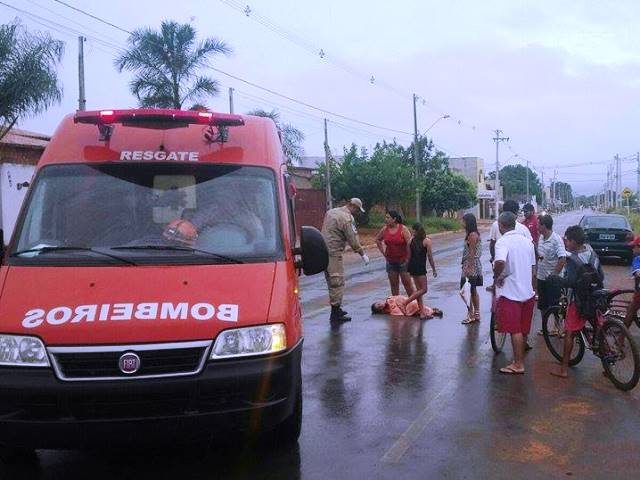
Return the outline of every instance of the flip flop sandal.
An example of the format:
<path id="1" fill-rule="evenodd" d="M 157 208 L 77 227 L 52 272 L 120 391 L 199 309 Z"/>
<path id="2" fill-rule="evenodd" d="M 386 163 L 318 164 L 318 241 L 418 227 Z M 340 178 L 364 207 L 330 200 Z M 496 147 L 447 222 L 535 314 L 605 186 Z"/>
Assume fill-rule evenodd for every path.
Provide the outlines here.
<path id="1" fill-rule="evenodd" d="M 516 370 L 512 367 L 508 366 L 499 369 L 499 373 L 511 375 L 521 375 L 525 373 L 525 370 L 519 371 L 520 370 Z"/>

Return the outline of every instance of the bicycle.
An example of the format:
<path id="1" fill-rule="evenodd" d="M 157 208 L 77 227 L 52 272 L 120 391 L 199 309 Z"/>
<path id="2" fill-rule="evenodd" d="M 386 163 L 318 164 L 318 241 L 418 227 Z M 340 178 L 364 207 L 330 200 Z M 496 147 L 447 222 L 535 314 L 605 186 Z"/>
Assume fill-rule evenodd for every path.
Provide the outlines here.
<path id="1" fill-rule="evenodd" d="M 624 321 L 630 304 L 636 291 L 633 289 L 618 289 L 610 292 L 607 300 L 609 307 L 612 316 Z M 640 309 L 634 318 L 634 322 L 640 329 Z"/>
<path id="2" fill-rule="evenodd" d="M 569 366 L 575 366 L 581 361 L 587 348 L 600 358 L 606 377 L 618 388 L 625 391 L 633 389 L 637 384 L 640 378 L 640 356 L 638 347 L 623 322 L 610 313 L 607 301 L 611 292 L 601 289 L 593 293 L 596 303 L 596 315 L 595 326 L 588 322 L 583 329 L 574 336 L 574 344 L 569 361 Z M 567 289 L 562 289 L 561 297 L 558 305 L 550 307 L 544 312 L 542 324 L 545 343 L 550 352 L 558 361 L 562 362 L 563 342 L 566 334 L 564 325 L 568 304 Z"/>
<path id="3" fill-rule="evenodd" d="M 506 340 L 507 334 L 497 331 L 497 301 L 495 293 L 495 285 L 492 290 L 491 316 L 490 321 L 490 336 L 491 344 L 492 348 L 497 355 L 502 352 Z"/>

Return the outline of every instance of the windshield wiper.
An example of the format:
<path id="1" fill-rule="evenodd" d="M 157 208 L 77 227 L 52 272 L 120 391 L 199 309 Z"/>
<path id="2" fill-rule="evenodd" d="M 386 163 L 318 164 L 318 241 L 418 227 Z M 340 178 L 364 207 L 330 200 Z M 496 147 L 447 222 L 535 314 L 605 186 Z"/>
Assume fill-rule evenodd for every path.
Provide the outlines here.
<path id="1" fill-rule="evenodd" d="M 154 250 L 177 251 L 206 254 L 227 262 L 240 264 L 244 263 L 242 260 L 213 252 L 196 248 L 183 246 L 161 245 L 132 245 L 130 246 L 123 245 L 119 246 L 109 247 L 113 250 Z"/>
<path id="2" fill-rule="evenodd" d="M 109 253 L 97 248 L 75 246 L 44 246 L 42 247 L 27 249 L 15 252 L 10 255 L 10 257 L 18 257 L 27 253 L 43 253 L 61 251 L 84 251 L 99 254 L 116 260 L 122 263 L 133 265 L 137 265 L 134 261 Z"/>

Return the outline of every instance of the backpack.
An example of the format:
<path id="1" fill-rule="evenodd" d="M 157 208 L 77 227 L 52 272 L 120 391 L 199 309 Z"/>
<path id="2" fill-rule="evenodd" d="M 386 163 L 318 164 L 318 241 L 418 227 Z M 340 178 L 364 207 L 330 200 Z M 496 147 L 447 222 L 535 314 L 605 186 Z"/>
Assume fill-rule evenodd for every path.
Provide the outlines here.
<path id="1" fill-rule="evenodd" d="M 593 295 L 593 292 L 603 287 L 603 283 L 597 268 L 598 256 L 592 251 L 588 262 L 583 264 L 577 254 L 573 254 L 569 257 L 569 261 L 573 261 L 576 267 L 576 281 L 573 287 L 573 297 L 580 317 L 591 321 L 595 320 L 596 314 L 596 301 Z"/>

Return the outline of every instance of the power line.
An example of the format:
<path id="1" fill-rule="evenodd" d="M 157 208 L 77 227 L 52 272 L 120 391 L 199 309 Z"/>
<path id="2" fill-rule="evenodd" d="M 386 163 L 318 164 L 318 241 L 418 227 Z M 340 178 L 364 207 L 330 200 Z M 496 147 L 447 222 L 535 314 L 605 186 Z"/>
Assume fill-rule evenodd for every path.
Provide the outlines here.
<path id="1" fill-rule="evenodd" d="M 322 118 L 306 114 L 303 112 L 292 111 L 284 106 L 276 105 L 266 99 L 248 94 L 240 91 L 234 88 L 234 94 L 236 94 L 249 109 L 255 110 L 257 106 L 266 110 L 271 109 L 276 109 L 280 112 L 284 112 L 286 114 L 292 115 L 296 117 L 296 124 L 301 123 L 319 131 L 323 131 L 321 124 Z"/>
<path id="2" fill-rule="evenodd" d="M 298 100 L 237 76 L 213 67 L 211 69 L 236 80 L 244 83 L 290 101 L 329 115 L 366 126 L 405 135 L 410 135 L 412 133 L 374 124 L 360 120 L 351 117 L 327 110 L 305 102 Z M 58 3 L 81 13 L 103 23 L 126 33 L 132 34 L 131 32 L 114 24 L 82 10 L 61 0 L 53 0 Z M 0 3 L 23 13 L 40 19 L 69 30 L 74 31 L 78 34 L 85 33 L 43 18 L 31 13 L 0 1 Z M 106 44 L 112 48 L 116 49 L 119 47 Z M 100 39 L 93 39 L 97 41 Z"/>
<path id="3" fill-rule="evenodd" d="M 237 11 L 243 14 L 248 18 L 253 20 L 285 39 L 324 61 L 329 62 L 346 72 L 374 86 L 378 86 L 394 93 L 404 98 L 410 97 L 410 94 L 380 80 L 373 74 L 365 74 L 353 68 L 347 63 L 331 55 L 327 50 L 307 40 L 303 37 L 292 31 L 286 29 L 267 17 L 254 10 L 248 5 L 236 0 L 219 0 L 224 4 Z"/>
<path id="4" fill-rule="evenodd" d="M 45 27 L 53 30 L 64 35 L 76 36 L 83 35 L 88 35 L 84 32 L 48 19 L 28 11 L 19 8 L 7 3 L 0 1 L 0 4 L 17 11 L 25 15 L 33 21 Z M 120 50 L 118 46 L 92 36 L 93 40 L 103 45 L 116 51 Z"/>
<path id="5" fill-rule="evenodd" d="M 300 35 L 279 25 L 274 21 L 238 0 L 220 0 L 220 2 L 235 10 L 250 19 L 255 21 L 271 31 L 315 56 L 334 65 L 348 73 L 372 85 L 380 87 L 404 98 L 409 98 L 413 95 L 406 91 L 381 80 L 373 74 L 365 74 L 353 68 L 346 62 L 331 56 L 326 49 L 309 41 Z M 423 105 L 440 115 L 447 113 L 424 96 L 420 96 Z M 478 127 L 474 124 L 469 123 L 454 115 L 450 115 L 456 122 L 459 127 L 466 128 L 478 133 Z"/>
<path id="6" fill-rule="evenodd" d="M 350 125 L 346 125 L 331 119 L 330 123 L 342 130 L 358 135 L 363 135 L 373 139 L 382 140 L 390 140 L 401 144 L 404 143 L 410 143 L 412 138 L 408 134 L 405 139 L 399 138 L 396 136 L 386 135 Z M 319 120 L 323 120 L 323 118 L 309 113 L 294 109 L 258 96 L 252 95 L 237 89 L 233 89 L 242 96 L 243 96 L 261 101 L 269 105 L 273 105 L 284 110 L 288 110 L 297 114 Z M 461 156 L 451 150 L 432 141 L 433 145 L 444 152 L 451 154 L 453 156 Z"/>
<path id="7" fill-rule="evenodd" d="M 214 67 L 209 67 L 210 69 L 229 77 L 246 84 L 270 93 L 274 95 L 323 113 L 330 115 L 360 124 L 379 129 L 406 135 L 411 135 L 411 133 L 386 127 L 355 119 L 351 117 L 333 112 L 313 105 L 293 98 L 273 90 L 224 71 Z"/>
<path id="8" fill-rule="evenodd" d="M 84 30 L 92 32 L 96 36 L 104 37 L 103 38 L 105 42 L 109 42 L 113 45 L 117 46 L 118 41 L 108 36 L 98 32 L 75 20 L 63 15 L 56 11 L 52 9 L 38 3 L 33 0 L 27 0 L 32 4 L 42 9 L 59 17 L 83 28 Z"/>
<path id="9" fill-rule="evenodd" d="M 243 96 L 252 99 L 260 101 L 270 106 L 274 106 L 297 115 L 306 117 L 320 121 L 324 120 L 324 118 L 310 113 L 295 109 L 273 101 L 234 88 L 234 91 Z M 390 135 L 385 135 L 380 133 L 354 126 L 343 124 L 334 120 L 331 120 L 331 125 L 334 125 L 346 131 L 350 131 L 351 133 L 362 134 L 372 138 L 383 139 L 387 139 L 397 141 L 399 137 Z M 411 138 L 408 135 L 407 138 Z M 405 140 L 406 142 L 411 140 Z"/>
<path id="10" fill-rule="evenodd" d="M 215 71 L 231 78 L 289 101 L 328 115 L 369 127 L 402 135 L 411 136 L 410 132 L 395 129 L 367 122 L 345 115 L 324 109 L 300 100 L 291 97 L 224 71 L 217 68 L 210 67 Z M 253 16 L 257 21 L 278 34 L 299 45 L 311 53 L 315 51 L 315 46 L 300 36 L 281 27 L 266 17 L 250 10 L 247 5 L 243 10 L 240 2 L 232 0 L 220 0 L 235 10 L 241 9 L 247 16 Z M 85 34 L 72 28 L 44 18 L 0 1 L 1 4 L 47 23 L 46 27 L 64 34 L 68 31 Z M 57 3 L 104 24 L 130 35 L 132 32 L 115 24 L 68 3 L 62 0 L 53 0 Z M 100 44 L 117 52 L 121 51 L 121 47 L 114 43 L 90 35 L 86 35 Z M 350 72 L 364 78 L 361 74 L 336 59 L 330 57 L 326 59 L 345 68 Z M 372 83 L 394 91 L 399 92 L 395 87 L 388 87 L 371 76 Z M 477 131 L 477 127 L 464 122 L 458 118 L 457 125 L 465 127 L 469 125 L 473 131 Z M 567 168 L 595 164 L 600 162 L 589 162 L 581 164 L 567 165 L 558 168 Z M 449 149 L 434 143 L 436 147 L 446 152 L 457 155 Z M 321 49 L 317 52 L 321 58 L 326 58 L 326 53 Z M 79 25 L 79 23 L 63 16 L 61 17 Z M 361 130 L 368 134 L 375 135 L 374 133 L 367 130 Z M 425 105 L 433 109 L 422 96 Z M 62 31 L 58 30 L 50 25 L 58 26 Z M 408 96 L 407 92 L 402 92 L 402 95 Z M 357 127 L 344 126 L 354 129 Z M 43 24 L 34 19 L 38 23 Z"/>
<path id="11" fill-rule="evenodd" d="M 87 12 L 79 8 L 69 4 L 61 0 L 53 0 L 56 2 L 67 7 L 76 11 L 82 14 L 100 22 L 130 35 L 132 32 L 116 25 L 101 18 Z"/>

